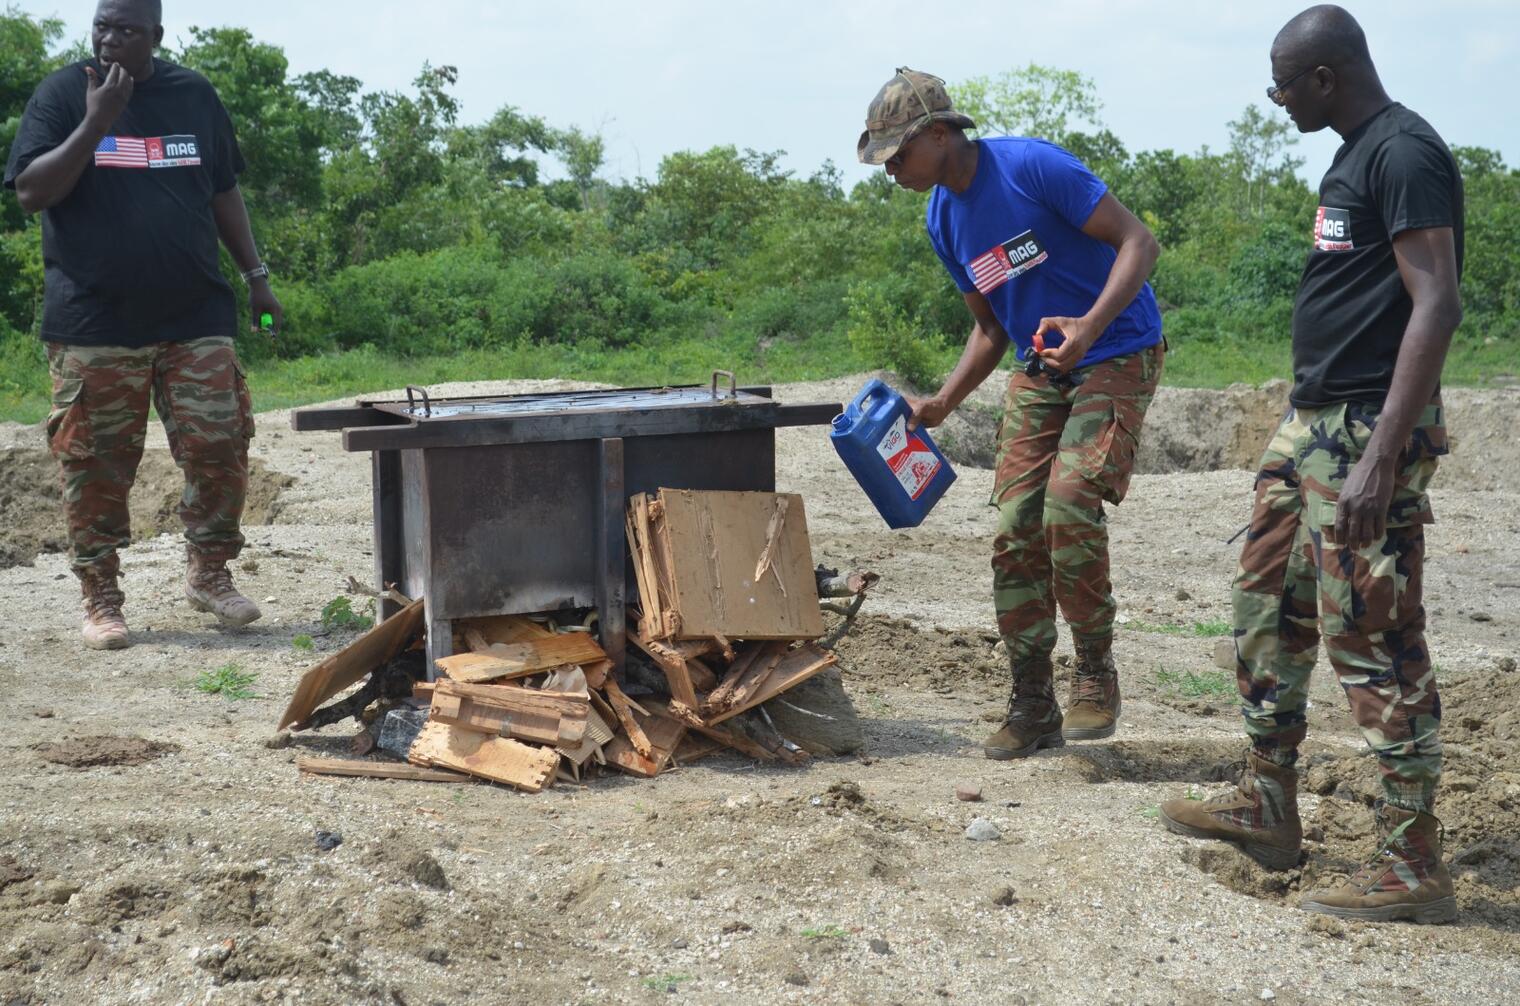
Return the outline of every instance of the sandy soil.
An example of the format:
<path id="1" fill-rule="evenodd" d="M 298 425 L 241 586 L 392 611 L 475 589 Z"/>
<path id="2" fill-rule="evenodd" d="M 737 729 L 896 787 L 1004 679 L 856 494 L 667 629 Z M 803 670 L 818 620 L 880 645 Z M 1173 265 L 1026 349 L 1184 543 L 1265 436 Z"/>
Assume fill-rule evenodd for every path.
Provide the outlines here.
<path id="1" fill-rule="evenodd" d="M 1311 841 L 1300 870 L 1268 876 L 1233 851 L 1167 835 L 1153 817 L 1159 799 L 1216 789 L 1244 748 L 1229 696 L 1182 693 L 1177 673 L 1216 683 L 1212 643 L 1193 627 L 1228 618 L 1227 589 L 1250 499 L 1250 473 L 1234 469 L 1140 475 L 1112 522 L 1126 709 L 1118 737 L 1001 764 L 980 757 L 1006 695 L 987 598 L 990 473 L 971 467 L 922 529 L 891 534 L 880 527 L 817 429 L 780 432 L 780 487 L 805 494 L 816 557 L 884 574 L 841 660 L 868 735 L 863 755 L 787 770 L 720 756 L 649 781 L 615 777 L 526 797 L 497 787 L 296 779 L 298 753 L 345 754 L 351 724 L 275 742 L 273 725 L 303 667 L 348 639 L 321 633 L 316 616 L 349 575 L 370 576 L 367 458 L 342 454 L 334 434 L 293 435 L 284 414 L 263 415 L 255 452 L 268 480 L 291 479 L 253 527 L 239 578 L 267 616 L 243 632 L 221 632 L 179 599 L 182 549 L 172 533 L 146 538 L 124 556 L 134 648 L 94 655 L 77 644 L 76 588 L 57 549 L 28 557 L 18 536 L 0 574 L 0 678 L 8 712 L 0 795 L 0 1003 L 356 1003 L 753 1001 L 800 1002 L 1520 1002 L 1520 645 L 1520 469 L 1511 432 L 1520 392 L 1451 393 L 1452 427 L 1463 446 L 1436 488 L 1427 585 L 1431 640 L 1443 677 L 1448 777 L 1442 808 L 1463 917 L 1449 927 L 1339 925 L 1295 910 L 1295 891 L 1367 854 L 1374 772 L 1326 666 L 1315 682 L 1303 804 Z M 1250 424 L 1270 423 L 1272 390 L 1158 401 L 1148 471 L 1238 460 Z M 0 526 L 46 491 L 37 428 L 0 427 Z M 231 702 L 188 687 L 198 673 L 230 663 L 256 675 L 256 699 Z M 779 389 L 788 401 L 847 399 L 859 378 Z M 968 842 L 963 831 L 978 816 L 1000 829 L 999 841 Z M 982 803 L 956 802 L 956 784 L 981 786 Z M 297 634 L 315 635 L 316 654 L 292 647 Z M 317 831 L 341 834 L 337 848 L 320 849 Z"/>

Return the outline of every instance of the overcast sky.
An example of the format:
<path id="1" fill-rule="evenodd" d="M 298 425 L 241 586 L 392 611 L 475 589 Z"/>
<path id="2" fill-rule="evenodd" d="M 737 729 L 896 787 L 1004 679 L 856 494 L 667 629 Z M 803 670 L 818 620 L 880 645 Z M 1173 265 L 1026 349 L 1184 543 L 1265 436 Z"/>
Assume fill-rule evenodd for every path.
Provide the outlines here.
<path id="1" fill-rule="evenodd" d="M 240 25 L 285 50 L 294 73 L 323 68 L 360 78 L 368 89 L 406 89 L 424 61 L 459 67 L 458 95 L 466 121 L 481 121 L 505 103 L 546 118 L 552 124 L 601 131 L 608 143 L 607 177 L 653 176 L 664 154 L 722 144 L 789 152 L 785 165 L 806 175 L 831 158 L 852 182 L 867 174 L 853 156 L 866 105 L 897 64 L 907 64 L 953 81 L 1036 62 L 1079 71 L 1096 81 L 1105 121 L 1131 149 L 1225 147 L 1227 122 L 1253 101 L 1266 107 L 1269 43 L 1284 21 L 1307 5 L 1300 0 L 1219 3 L 1202 0 L 1072 0 L 946 5 L 890 0 L 855 2 L 769 0 L 765 4 L 654 0 L 639 3 L 574 0 L 494 3 L 483 0 L 266 0 L 240 4 L 217 0 L 164 0 L 166 39 L 188 38 L 188 26 Z M 1450 143 L 1498 147 L 1511 163 L 1520 162 L 1520 120 L 1511 103 L 1520 91 L 1520 3 L 1515 0 L 1383 0 L 1353 4 L 1390 94 L 1427 118 Z M 87 34 L 92 0 L 20 0 L 22 11 L 63 17 L 71 39 Z M 1317 182 L 1339 141 L 1329 131 L 1300 141 L 1305 175 Z"/>

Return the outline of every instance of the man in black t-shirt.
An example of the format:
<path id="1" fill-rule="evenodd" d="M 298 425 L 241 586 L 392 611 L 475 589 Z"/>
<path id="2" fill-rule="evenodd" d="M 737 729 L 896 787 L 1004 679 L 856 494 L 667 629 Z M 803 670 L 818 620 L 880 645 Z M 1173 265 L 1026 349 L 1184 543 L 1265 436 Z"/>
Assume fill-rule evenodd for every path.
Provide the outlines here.
<path id="1" fill-rule="evenodd" d="M 1231 841 L 1271 869 L 1297 865 L 1302 835 L 1296 802 L 1298 747 L 1305 737 L 1308 685 L 1321 637 L 1357 723 L 1379 760 L 1384 794 L 1374 814 L 1381 844 L 1367 866 L 1341 885 L 1309 892 L 1300 904 L 1311 911 L 1362 920 L 1448 921 L 1457 914 L 1451 877 L 1442 861 L 1440 824 L 1432 814 L 1440 774 L 1439 703 L 1422 607 L 1423 525 L 1433 520 L 1425 489 L 1447 444 L 1438 392 L 1442 363 L 1461 316 L 1458 286 L 1463 252 L 1463 188 L 1457 164 L 1441 138 L 1421 117 L 1390 99 L 1382 87 L 1359 26 L 1346 10 L 1329 5 L 1310 8 L 1288 23 L 1273 42 L 1271 97 L 1304 132 L 1333 128 L 1344 140 L 1322 182 L 1310 249 L 1293 312 L 1293 405 L 1267 448 L 1256 483 L 1256 501 L 1233 592 L 1238 680 L 1251 752 L 1237 789 L 1207 802 L 1176 800 L 1161 805 L 1162 823 L 1180 834 Z"/>
<path id="2" fill-rule="evenodd" d="M 219 272 L 218 239 L 226 245 L 248 285 L 250 316 L 270 315 L 277 327 L 283 316 L 257 252 L 236 177 L 244 165 L 228 115 L 205 77 L 154 57 L 163 33 L 159 0 L 101 0 L 91 31 L 95 58 L 68 66 L 44 79 L 27 104 L 3 177 L 27 212 L 41 212 L 45 287 L 42 327 L 52 380 L 52 409 L 47 426 L 50 446 L 60 465 L 73 564 L 85 595 L 84 642 L 97 650 L 128 646 L 117 551 L 130 541 L 127 499 L 141 457 L 150 400 L 163 420 L 171 450 L 187 482 L 178 512 L 186 528 L 188 563 L 185 594 L 192 605 L 236 626 L 260 617 L 256 606 L 237 591 L 226 568 L 245 542 L 239 528 L 248 479 L 247 452 L 253 429 L 251 401 L 233 348 L 237 313 L 232 290 Z"/>

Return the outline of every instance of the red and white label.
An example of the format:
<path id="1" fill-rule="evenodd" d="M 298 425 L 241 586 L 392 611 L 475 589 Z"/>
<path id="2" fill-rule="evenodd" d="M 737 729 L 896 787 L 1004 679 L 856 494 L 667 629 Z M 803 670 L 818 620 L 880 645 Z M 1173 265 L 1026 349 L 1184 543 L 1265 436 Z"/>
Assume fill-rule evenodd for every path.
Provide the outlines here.
<path id="1" fill-rule="evenodd" d="M 941 467 L 941 462 L 920 437 L 906 430 L 906 417 L 899 416 L 877 445 L 878 452 L 893 472 L 902 487 L 911 499 L 917 499 L 925 490 Z"/>

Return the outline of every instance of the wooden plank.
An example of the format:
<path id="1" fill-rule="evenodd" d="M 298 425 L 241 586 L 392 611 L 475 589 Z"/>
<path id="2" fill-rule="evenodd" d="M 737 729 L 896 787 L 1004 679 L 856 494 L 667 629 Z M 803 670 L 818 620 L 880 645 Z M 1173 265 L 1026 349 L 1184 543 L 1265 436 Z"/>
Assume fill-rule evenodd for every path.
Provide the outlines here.
<path id="1" fill-rule="evenodd" d="M 442 678 L 437 683 L 429 718 L 479 731 L 536 743 L 576 747 L 585 736 L 590 709 L 589 697 L 583 693 L 577 695 L 504 685 L 465 684 Z"/>
<path id="2" fill-rule="evenodd" d="M 661 707 L 657 714 L 652 706 L 651 714 L 638 716 L 641 728 L 651 744 L 651 754 L 645 755 L 635 750 L 628 735 L 619 735 L 609 742 L 604 750 L 608 763 L 630 774 L 648 777 L 656 775 L 670 764 L 673 755 L 686 734 L 686 726 Z"/>
<path id="3" fill-rule="evenodd" d="M 707 724 L 714 725 L 765 702 L 837 663 L 837 655 L 831 651 L 825 651 L 811 644 L 804 645 L 787 653 L 758 689 L 743 702 L 723 712 L 707 717 Z"/>
<path id="4" fill-rule="evenodd" d="M 279 722 L 280 730 L 294 725 L 297 729 L 325 702 L 395 657 L 423 631 L 424 601 L 420 598 L 395 615 L 381 622 L 342 650 L 318 663 L 304 673 Z"/>
<path id="5" fill-rule="evenodd" d="M 468 652 L 441 658 L 435 662 L 438 670 L 449 678 L 462 683 L 480 683 L 528 677 L 538 672 L 531 670 L 523 670 L 520 662 L 508 660 L 487 652 Z"/>
<path id="6" fill-rule="evenodd" d="M 496 658 L 504 670 L 497 677 L 519 677 L 550 669 L 565 664 L 582 664 L 607 659 L 606 654 L 588 632 L 561 633 L 510 644 L 493 643 L 484 653 L 470 654 L 474 658 L 489 657 Z M 442 658 L 438 663 L 440 669 L 454 676 L 449 666 L 443 662 L 455 658 Z M 495 673 L 491 669 L 483 668 L 475 673 Z"/>
<path id="7" fill-rule="evenodd" d="M 731 707 L 733 691 L 761 658 L 768 648 L 768 644 L 758 643 L 744 649 L 731 666 L 720 683 L 708 695 L 703 707 L 705 713 L 720 711 Z"/>
<path id="8" fill-rule="evenodd" d="M 694 686 L 684 657 L 679 651 L 654 640 L 643 638 L 641 633 L 635 632 L 628 637 L 661 667 L 670 686 L 673 700 L 685 714 L 694 717 L 699 704 Z"/>
<path id="9" fill-rule="evenodd" d="M 474 783 L 473 779 L 469 776 L 450 771 L 426 768 L 404 763 L 302 756 L 298 758 L 296 764 L 298 771 L 304 774 L 361 778 L 397 779 L 414 781 L 456 783 Z"/>
<path id="10" fill-rule="evenodd" d="M 653 758 L 654 748 L 634 714 L 631 701 L 622 691 L 614 678 L 609 676 L 605 684 L 605 689 L 608 699 L 632 746 L 643 758 Z"/>
<path id="11" fill-rule="evenodd" d="M 518 643 L 552 636 L 555 632 L 547 626 L 521 615 L 500 615 L 459 620 L 455 622 L 456 634 L 466 640 L 468 650 L 483 650 L 491 644 L 503 644 Z M 471 638 L 477 634 L 485 645 L 479 645 Z"/>
<path id="12" fill-rule="evenodd" d="M 528 792 L 538 792 L 552 783 L 561 756 L 553 748 L 532 746 L 506 737 L 494 737 L 431 719 L 423 728 L 409 751 L 409 760 L 418 765 L 451 769 L 510 785 Z"/>
<path id="13" fill-rule="evenodd" d="M 595 690 L 603 687 L 608 675 L 615 668 L 613 663 L 610 659 L 606 659 L 582 665 L 582 668 L 588 688 Z"/>
<path id="14" fill-rule="evenodd" d="M 666 637 L 662 614 L 666 602 L 661 593 L 656 564 L 655 548 L 649 511 L 650 497 L 642 493 L 629 498 L 630 539 L 640 600 L 640 628 L 647 638 Z"/>
<path id="15" fill-rule="evenodd" d="M 731 694 L 728 707 L 744 707 L 748 700 L 764 686 L 772 674 L 785 658 L 788 651 L 786 642 L 773 642 L 768 645 L 765 651 L 748 672 L 736 685 Z"/>
<path id="16" fill-rule="evenodd" d="M 744 639 L 814 639 L 824 634 L 802 497 L 795 494 L 660 489 L 662 534 L 666 545 L 672 585 L 671 598 L 680 623 L 672 635 L 681 640 L 716 636 Z"/>

